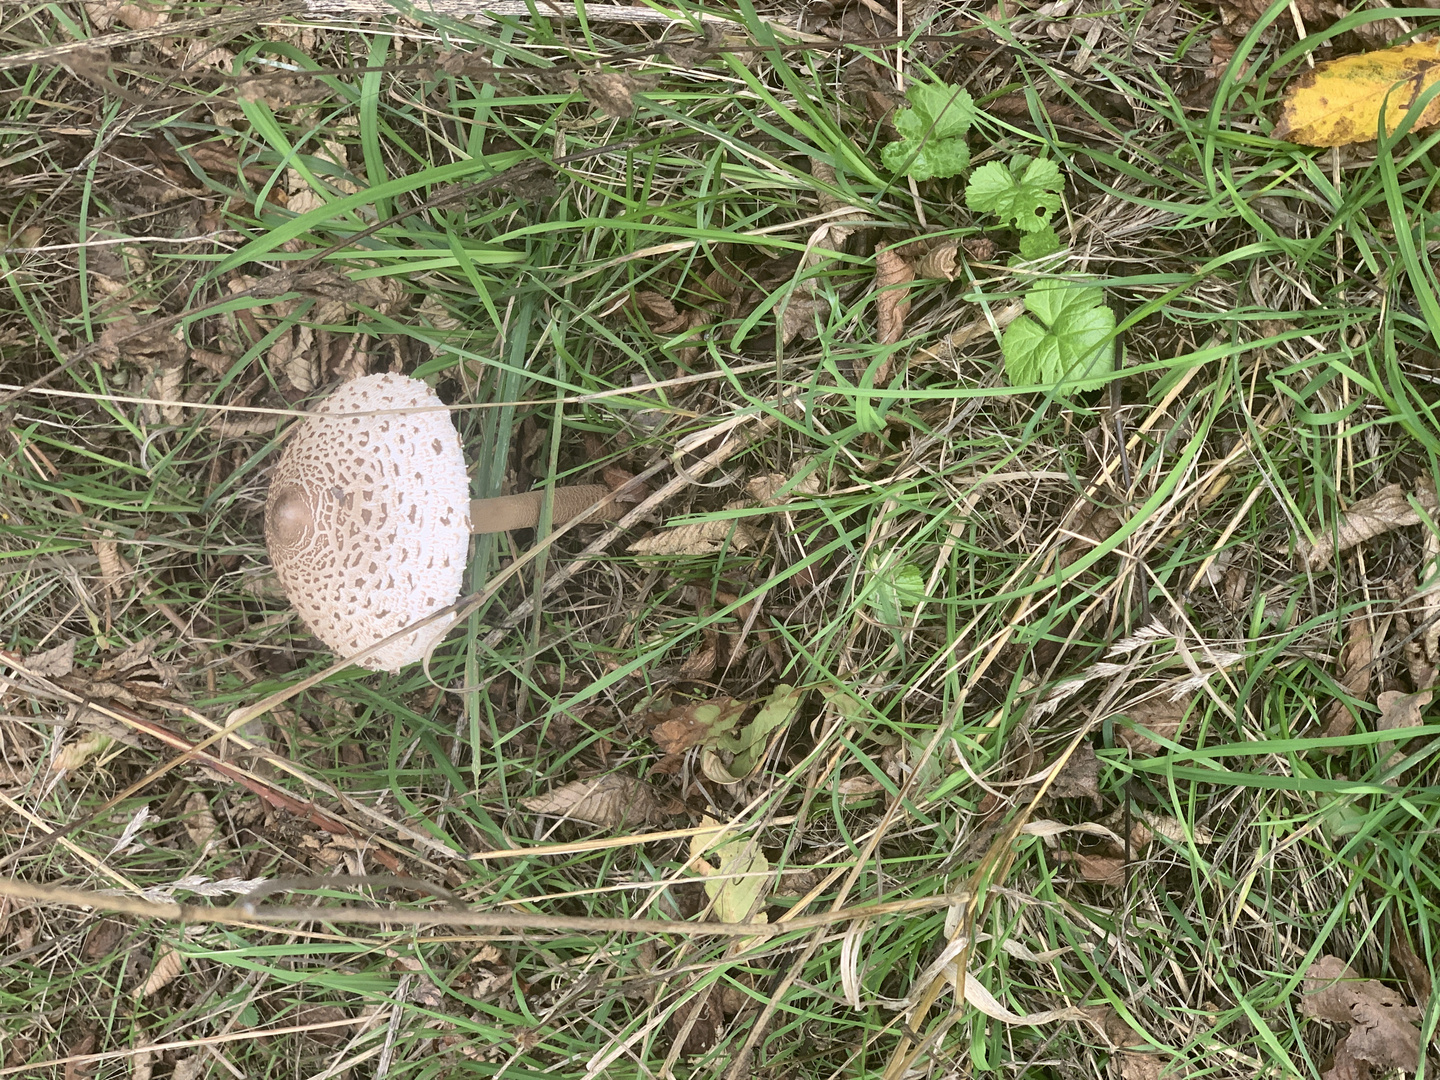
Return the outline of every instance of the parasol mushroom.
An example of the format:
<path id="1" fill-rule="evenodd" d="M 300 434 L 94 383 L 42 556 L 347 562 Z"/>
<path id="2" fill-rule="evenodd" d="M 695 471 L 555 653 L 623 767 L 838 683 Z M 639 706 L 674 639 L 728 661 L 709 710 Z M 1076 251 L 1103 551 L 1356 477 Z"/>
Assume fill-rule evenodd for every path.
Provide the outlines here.
<path id="1" fill-rule="evenodd" d="M 442 402 L 423 381 L 399 374 L 361 376 L 342 385 L 291 435 L 272 475 L 265 515 L 266 547 L 285 593 L 310 630 L 338 655 L 350 657 L 454 602 L 460 596 L 470 533 L 503 531 L 536 526 L 545 494 L 540 491 L 490 499 L 469 500 L 469 483 L 458 434 Z M 373 670 L 395 671 L 425 655 L 449 628 L 439 620 L 396 639 L 357 663 Z M 610 493 L 603 484 L 557 488 L 551 516 L 557 525 L 580 515 Z M 600 507 L 596 517 L 615 517 L 614 507 Z"/>

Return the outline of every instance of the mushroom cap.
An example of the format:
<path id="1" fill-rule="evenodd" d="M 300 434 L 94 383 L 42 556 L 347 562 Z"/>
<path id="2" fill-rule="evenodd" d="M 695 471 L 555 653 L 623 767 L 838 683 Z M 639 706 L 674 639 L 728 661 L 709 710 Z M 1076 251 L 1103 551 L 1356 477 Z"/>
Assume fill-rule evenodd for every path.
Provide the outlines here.
<path id="1" fill-rule="evenodd" d="M 423 381 L 405 376 L 384 374 L 360 377 L 342 385 L 291 435 L 273 472 L 266 506 L 265 532 L 272 563 L 287 596 L 310 630 L 339 656 L 350 657 L 455 601 L 461 592 L 469 545 L 469 484 L 458 434 L 442 402 Z M 448 629 L 442 619 L 393 641 L 359 663 L 373 670 L 395 671 L 424 656 Z"/>

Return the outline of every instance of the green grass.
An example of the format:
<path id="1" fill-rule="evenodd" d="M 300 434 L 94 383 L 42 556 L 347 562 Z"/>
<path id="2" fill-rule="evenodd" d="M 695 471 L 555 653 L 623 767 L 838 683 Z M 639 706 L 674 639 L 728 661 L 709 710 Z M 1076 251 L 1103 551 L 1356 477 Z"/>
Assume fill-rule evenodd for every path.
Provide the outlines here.
<path id="1" fill-rule="evenodd" d="M 1387 532 L 1308 575 L 1295 554 L 1368 494 L 1437 473 L 1437 288 L 1431 255 L 1439 134 L 1404 132 L 1381 148 L 1311 151 L 1267 138 L 1279 94 L 1325 40 L 1348 53 L 1381 12 L 1353 13 L 1300 44 L 1284 4 L 1239 42 L 1235 62 L 1207 84 L 1210 7 L 1088 6 L 1059 19 L 1007 4 L 940 7 L 901 34 L 852 12 L 845 43 L 781 33 L 796 8 L 740 6 L 726 30 L 521 17 L 492 22 L 279 19 L 199 34 L 235 58 L 182 69 L 193 21 L 217 6 L 176 2 L 174 35 L 1 70 L 0 185 L 1 647 L 19 659 L 74 641 L 73 671 L 0 681 L 0 872 L 19 881 L 220 905 L 257 880 L 287 885 L 266 903 L 430 905 L 428 893 L 387 888 L 391 872 L 426 881 L 477 907 L 552 916 L 695 920 L 710 903 L 686 835 L 607 846 L 615 832 L 527 810 L 526 799 L 612 772 L 650 785 L 657 813 L 631 834 L 734 821 L 765 855 L 768 921 L 876 902 L 953 896 L 955 906 L 746 940 L 633 930 L 476 931 L 405 923 L 187 926 L 10 899 L 0 905 L 0 1075 L 115 1077 L 776 1077 L 1153 1075 L 1319 1077 L 1344 1030 L 1301 1014 L 1304 969 L 1328 953 L 1407 995 L 1434 1033 L 1440 730 L 1428 714 L 1392 764 L 1375 695 L 1417 689 L 1410 662 L 1432 619 L 1426 525 Z M 390 677 L 346 668 L 301 688 L 334 661 L 294 618 L 269 576 L 260 517 L 284 418 L 344 377 L 366 370 L 417 374 L 454 405 L 477 496 L 624 470 L 669 496 L 583 560 L 606 526 L 571 528 L 525 564 L 420 667 Z M 897 58 L 975 95 L 974 163 L 1045 154 L 1066 176 L 1060 274 L 1098 282 L 1118 314 L 1126 363 L 1107 389 L 1074 397 L 1005 385 L 999 335 L 1031 280 L 1006 265 L 1019 237 L 964 209 L 963 178 L 911 186 L 879 166 Z M 646 718 L 691 699 L 763 700 L 781 681 L 806 689 L 805 704 L 754 775 L 730 786 L 708 780 L 696 752 L 665 772 Z M 962 243 L 956 280 L 917 282 L 900 343 L 878 342 L 873 250 L 923 237 Z M 1129 1055 L 1088 1022 L 1004 1023 L 963 1000 L 930 965 L 967 938 L 958 959 L 1009 1014 L 1110 1006 L 1134 1028 Z M 100 36 L 95 5 L 20 3 L 0 14 L 7 53 Z M 270 695 L 279 700 L 225 752 L 256 784 L 184 761 L 132 718 L 203 740 Z M 635 555 L 628 545 L 668 525 L 743 524 L 757 540 L 701 554 Z M 1126 746 L 1145 703 L 1193 693 L 1189 725 L 1149 757 Z M 1123 885 L 1088 879 L 1080 857 L 1113 858 L 1104 836 L 1174 819 L 1123 863 Z M 1337 658 L 1358 619 L 1382 640 L 1365 693 L 1348 691 Z M 635 116 L 615 118 L 589 103 L 579 79 L 604 72 L 635 77 Z M 1041 792 L 1035 777 L 1074 745 L 1094 750 L 1094 787 Z M 476 589 L 535 546 L 527 533 L 475 540 Z M 845 250 L 813 260 L 812 234 L 836 204 L 862 208 Z M 657 333 L 631 299 L 655 291 L 704 324 Z M 353 828 L 358 845 L 254 794 L 267 784 Z M 85 702 L 110 710 L 109 742 L 59 777 L 51 764 L 102 723 Z M 814 299 L 816 333 L 776 340 L 784 309 Z M 816 476 L 777 506 L 755 501 L 748 482 Z M 1320 734 L 1337 694 L 1360 716 L 1354 735 Z M 173 949 L 184 969 L 162 986 L 151 971 Z M 149 813 L 132 844 L 112 850 L 142 807 Z M 1405 16 L 1414 32 L 1440 29 L 1424 9 Z"/>

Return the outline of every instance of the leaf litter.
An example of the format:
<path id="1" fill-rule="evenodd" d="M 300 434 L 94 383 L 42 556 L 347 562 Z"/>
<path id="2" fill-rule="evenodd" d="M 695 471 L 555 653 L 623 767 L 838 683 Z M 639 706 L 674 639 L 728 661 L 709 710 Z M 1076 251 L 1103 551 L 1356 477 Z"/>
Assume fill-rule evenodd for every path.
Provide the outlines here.
<path id="1" fill-rule="evenodd" d="M 1342 516 L 1333 533 L 1327 530 L 1318 536 L 1313 546 L 1302 545 L 1302 557 L 1310 570 L 1318 571 L 1331 563 L 1335 555 L 1349 550 L 1359 544 L 1393 530 L 1422 523 L 1427 515 L 1433 520 L 1440 508 L 1434 483 L 1427 474 L 1417 479 L 1413 492 L 1414 506 L 1401 483 L 1392 483 L 1374 494 L 1352 503 Z"/>
<path id="2" fill-rule="evenodd" d="M 1376 980 L 1363 978 L 1338 957 L 1327 954 L 1310 965 L 1303 978 L 1301 1014 L 1345 1026 L 1349 1029 L 1334 1050 L 1334 1066 L 1323 1073 L 1324 1080 L 1345 1080 L 1369 1074 L 1369 1069 L 1417 1071 L 1422 1043 L 1417 1025 L 1422 1011 L 1407 1004 L 1400 994 Z"/>

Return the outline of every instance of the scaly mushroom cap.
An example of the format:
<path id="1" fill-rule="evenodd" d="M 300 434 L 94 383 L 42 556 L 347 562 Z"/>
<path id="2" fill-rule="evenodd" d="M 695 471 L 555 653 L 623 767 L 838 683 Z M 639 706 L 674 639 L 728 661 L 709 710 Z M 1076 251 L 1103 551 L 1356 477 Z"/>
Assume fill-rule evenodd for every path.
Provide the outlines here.
<path id="1" fill-rule="evenodd" d="M 273 473 L 266 507 L 265 532 L 272 563 L 286 594 L 311 631 L 337 654 L 348 658 L 456 600 L 461 592 L 470 536 L 468 480 L 458 434 L 438 396 L 421 380 L 386 373 L 347 381 L 314 410 L 327 415 L 310 417 L 289 439 Z M 442 620 L 395 640 L 359 663 L 373 670 L 395 671 L 422 657 L 447 629 Z M 383 411 L 381 415 L 339 415 Z"/>

